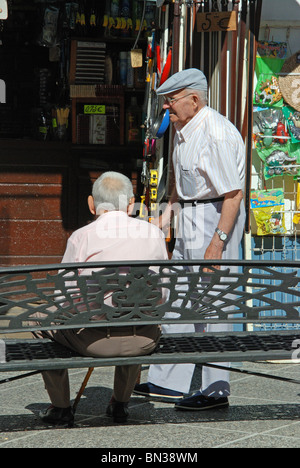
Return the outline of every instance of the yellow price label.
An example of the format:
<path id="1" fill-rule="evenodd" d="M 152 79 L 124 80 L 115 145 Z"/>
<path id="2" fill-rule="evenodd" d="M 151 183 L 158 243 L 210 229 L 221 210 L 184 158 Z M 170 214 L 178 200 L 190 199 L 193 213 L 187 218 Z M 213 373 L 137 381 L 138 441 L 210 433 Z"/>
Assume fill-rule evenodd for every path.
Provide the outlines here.
<path id="1" fill-rule="evenodd" d="M 106 106 L 104 105 L 84 105 L 84 114 L 102 114 L 102 115 L 106 113 Z"/>

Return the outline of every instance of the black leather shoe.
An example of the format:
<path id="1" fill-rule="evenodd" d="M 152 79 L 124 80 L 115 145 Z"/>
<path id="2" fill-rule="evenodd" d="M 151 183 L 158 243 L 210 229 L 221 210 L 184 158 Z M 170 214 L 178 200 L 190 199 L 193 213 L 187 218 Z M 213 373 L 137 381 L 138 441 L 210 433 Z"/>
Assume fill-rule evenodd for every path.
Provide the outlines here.
<path id="1" fill-rule="evenodd" d="M 108 406 L 106 412 L 107 416 L 113 417 L 113 421 L 116 423 L 125 423 L 127 422 L 128 414 L 129 414 L 128 407 L 128 403 L 113 401 L 111 401 Z"/>
<path id="2" fill-rule="evenodd" d="M 39 415 L 42 421 L 48 424 L 59 425 L 57 426 L 73 427 L 74 423 L 74 414 L 73 410 L 71 406 L 67 408 L 61 408 L 51 405 L 45 410 L 40 412 Z"/>
<path id="3" fill-rule="evenodd" d="M 189 397 L 183 399 L 175 405 L 175 410 L 179 410 L 199 411 L 204 410 L 217 409 L 228 408 L 229 406 L 228 397 L 218 398 L 207 397 L 199 393 L 197 393 Z"/>

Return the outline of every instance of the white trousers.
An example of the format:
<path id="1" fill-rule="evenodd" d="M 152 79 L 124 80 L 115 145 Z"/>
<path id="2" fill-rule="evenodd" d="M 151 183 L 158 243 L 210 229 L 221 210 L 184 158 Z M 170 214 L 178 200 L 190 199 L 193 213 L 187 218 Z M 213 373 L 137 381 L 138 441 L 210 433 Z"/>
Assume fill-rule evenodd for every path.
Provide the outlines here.
<path id="1" fill-rule="evenodd" d="M 199 204 L 194 207 L 184 208 L 179 216 L 179 228 L 176 234 L 176 241 L 173 256 L 173 260 L 182 259 L 204 259 L 205 252 L 214 234 L 221 215 L 222 202 Z M 151 365 L 149 370 L 148 381 L 155 385 L 183 393 L 189 393 L 195 366 L 194 364 L 165 364 L 163 365 Z M 230 394 L 229 371 L 225 371 L 211 368 L 204 366 L 202 372 L 202 384 L 200 390 L 203 395 L 216 397 L 227 396 Z M 245 216 L 244 202 L 242 202 L 235 226 L 226 244 L 223 254 L 223 259 L 239 259 L 239 250 L 244 230 Z M 162 334 L 179 333 L 189 333 L 205 331 L 208 332 L 232 331 L 232 324 L 210 324 L 206 325 L 198 324 L 195 325 L 191 324 L 181 325 L 171 324 L 162 326 Z M 237 267 L 230 267 L 231 272 L 237 271 Z M 221 365 L 229 367 L 230 363 L 221 363 Z"/>

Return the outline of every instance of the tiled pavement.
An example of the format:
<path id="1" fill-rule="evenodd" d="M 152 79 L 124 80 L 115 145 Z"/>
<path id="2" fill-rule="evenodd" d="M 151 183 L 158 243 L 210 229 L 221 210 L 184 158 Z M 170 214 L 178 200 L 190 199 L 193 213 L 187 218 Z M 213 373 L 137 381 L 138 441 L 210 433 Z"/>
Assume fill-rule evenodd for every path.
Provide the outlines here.
<path id="1" fill-rule="evenodd" d="M 43 425 L 37 417 L 38 411 L 48 406 L 48 397 L 39 375 L 0 385 L 0 448 L 91 448 L 114 449 L 141 448 L 157 450 L 165 448 L 181 450 L 207 448 L 300 448 L 300 385 L 239 374 L 231 373 L 231 387 L 230 408 L 217 411 L 193 412 L 175 411 L 173 405 L 150 401 L 142 397 L 133 396 L 130 403 L 130 417 L 126 425 L 114 425 L 109 417 L 105 415 L 106 404 L 110 400 L 113 377 L 113 368 L 99 368 L 94 370 L 77 409 L 75 427 L 71 429 L 53 428 Z M 300 380 L 300 364 L 282 362 L 277 364 L 263 363 L 245 363 L 240 365 L 244 369 L 273 374 Z M 84 369 L 70 370 L 72 397 L 74 398 L 86 373 Z M 198 389 L 201 381 L 201 368 L 197 366 L 192 385 L 193 391 Z M 147 380 L 147 367 L 142 372 L 142 382 Z M 0 380 L 9 374 L 0 374 Z"/>

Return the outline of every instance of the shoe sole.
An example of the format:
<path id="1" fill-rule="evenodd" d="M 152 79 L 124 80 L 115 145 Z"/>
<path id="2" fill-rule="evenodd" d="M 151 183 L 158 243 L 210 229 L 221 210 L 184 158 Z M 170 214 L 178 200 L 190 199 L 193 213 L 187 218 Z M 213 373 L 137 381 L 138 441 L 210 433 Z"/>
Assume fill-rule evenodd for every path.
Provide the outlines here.
<path id="1" fill-rule="evenodd" d="M 175 406 L 176 411 L 177 410 L 192 411 L 202 411 L 214 409 L 224 409 L 229 407 L 229 403 L 222 403 L 220 404 L 214 404 L 210 406 L 199 407 L 181 406 L 182 405 Z"/>
<path id="2" fill-rule="evenodd" d="M 127 422 L 128 417 L 117 417 L 113 416 L 113 422 L 119 424 L 123 424 Z"/>
<path id="3" fill-rule="evenodd" d="M 67 421 L 69 422 L 62 421 L 48 420 L 44 420 L 41 418 L 39 419 L 45 424 L 50 426 L 54 426 L 62 428 L 70 428 L 74 427 L 74 421 Z"/>
<path id="4" fill-rule="evenodd" d="M 177 403 L 184 398 L 183 397 L 174 397 L 166 395 L 161 395 L 153 393 L 146 393 L 137 391 L 133 391 L 133 394 L 141 396 L 143 396 L 150 399 L 154 399 L 157 401 L 159 401 L 167 403 Z"/>

